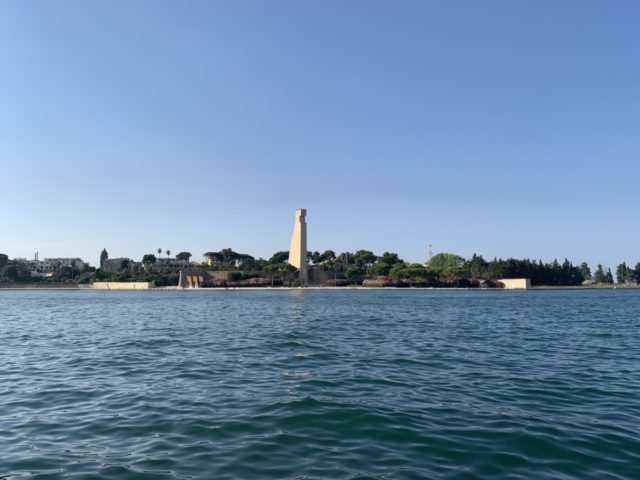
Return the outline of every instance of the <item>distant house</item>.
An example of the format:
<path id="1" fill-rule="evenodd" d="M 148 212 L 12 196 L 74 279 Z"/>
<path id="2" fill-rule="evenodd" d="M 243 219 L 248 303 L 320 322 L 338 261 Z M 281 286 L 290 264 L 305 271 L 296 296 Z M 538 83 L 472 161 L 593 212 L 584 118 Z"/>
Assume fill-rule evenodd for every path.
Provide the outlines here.
<path id="1" fill-rule="evenodd" d="M 79 258 L 45 258 L 44 261 L 45 263 L 51 271 L 55 270 L 56 268 L 67 267 L 72 267 L 82 272 L 87 268 L 88 264 Z"/>
<path id="2" fill-rule="evenodd" d="M 105 272 L 110 273 L 117 273 L 127 269 L 131 269 L 135 264 L 134 260 L 124 257 L 119 258 L 107 259 L 103 261 L 101 269 Z"/>
<path id="3" fill-rule="evenodd" d="M 29 273 L 31 277 L 45 278 L 53 276 L 53 265 L 42 260 L 36 260 L 16 259 L 16 261 L 19 261 L 25 264 Z"/>
<path id="4" fill-rule="evenodd" d="M 62 268 L 74 268 L 82 273 L 89 266 L 81 259 L 76 257 L 74 258 L 65 257 L 63 258 L 46 258 L 42 260 L 37 259 L 29 260 L 22 258 L 14 259 L 14 261 L 25 264 L 31 277 L 51 277 L 56 270 Z"/>
<path id="5" fill-rule="evenodd" d="M 176 258 L 157 258 L 155 263 L 155 267 L 169 267 L 172 269 L 180 269 L 184 268 L 188 266 L 188 261 L 180 260 Z"/>

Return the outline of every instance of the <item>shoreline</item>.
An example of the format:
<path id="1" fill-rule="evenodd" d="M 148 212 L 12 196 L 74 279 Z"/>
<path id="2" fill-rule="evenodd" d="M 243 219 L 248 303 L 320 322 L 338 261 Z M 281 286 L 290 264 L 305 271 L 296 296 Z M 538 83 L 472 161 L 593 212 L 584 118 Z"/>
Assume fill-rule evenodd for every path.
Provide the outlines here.
<path id="1" fill-rule="evenodd" d="M 369 290 L 410 291 L 507 291 L 512 292 L 516 291 L 549 290 L 640 290 L 640 285 L 616 285 L 582 286 L 534 286 L 528 289 L 479 288 L 459 287 L 382 287 L 347 286 L 340 287 L 328 286 L 287 287 L 283 286 L 265 287 L 218 287 L 196 288 L 182 288 L 175 286 L 155 287 L 147 289 L 125 289 L 111 290 L 95 289 L 89 285 L 77 285 L 73 286 L 65 285 L 35 285 L 31 284 L 23 286 L 10 286 L 0 285 L 0 290 L 15 291 L 25 290 L 32 291 L 38 290 L 59 291 L 110 291 L 129 292 L 136 291 L 140 292 L 159 291 L 255 291 L 322 290 L 338 291 L 343 290 L 352 290 L 365 291 Z"/>

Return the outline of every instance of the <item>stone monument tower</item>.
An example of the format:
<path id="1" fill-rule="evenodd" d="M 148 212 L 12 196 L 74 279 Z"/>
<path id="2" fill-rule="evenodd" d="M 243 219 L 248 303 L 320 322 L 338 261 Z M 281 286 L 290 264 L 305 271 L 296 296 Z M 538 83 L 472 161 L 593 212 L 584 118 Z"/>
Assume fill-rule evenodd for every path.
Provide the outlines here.
<path id="1" fill-rule="evenodd" d="M 307 236 L 306 213 L 306 209 L 297 209 L 295 215 L 295 222 L 290 246 L 288 262 L 299 270 L 299 277 L 301 285 L 308 285 L 307 250 Z"/>

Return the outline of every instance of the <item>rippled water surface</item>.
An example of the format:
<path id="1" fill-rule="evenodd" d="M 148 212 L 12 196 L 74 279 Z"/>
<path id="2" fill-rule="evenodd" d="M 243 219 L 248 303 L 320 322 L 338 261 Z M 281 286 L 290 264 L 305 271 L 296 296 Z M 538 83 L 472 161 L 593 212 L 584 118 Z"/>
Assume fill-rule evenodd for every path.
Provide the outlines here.
<path id="1" fill-rule="evenodd" d="M 282 290 L 278 291 L 182 291 L 128 292 L 59 291 L 0 291 L 0 478 L 125 478 L 356 479 L 481 478 L 640 479 L 640 291 L 362 291 Z"/>

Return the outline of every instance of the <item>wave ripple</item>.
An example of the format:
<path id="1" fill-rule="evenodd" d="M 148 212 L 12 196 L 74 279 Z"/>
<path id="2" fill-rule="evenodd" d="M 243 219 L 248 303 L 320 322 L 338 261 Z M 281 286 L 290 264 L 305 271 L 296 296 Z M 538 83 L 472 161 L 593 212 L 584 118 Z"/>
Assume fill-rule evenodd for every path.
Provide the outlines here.
<path id="1" fill-rule="evenodd" d="M 267 478 L 346 479 L 499 478 L 640 479 L 640 331 L 638 327 L 640 291 L 437 292 L 427 291 L 78 292 L 0 291 L 0 478 L 262 479 Z"/>

